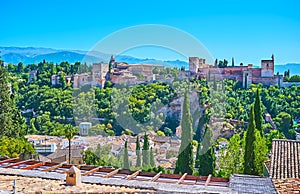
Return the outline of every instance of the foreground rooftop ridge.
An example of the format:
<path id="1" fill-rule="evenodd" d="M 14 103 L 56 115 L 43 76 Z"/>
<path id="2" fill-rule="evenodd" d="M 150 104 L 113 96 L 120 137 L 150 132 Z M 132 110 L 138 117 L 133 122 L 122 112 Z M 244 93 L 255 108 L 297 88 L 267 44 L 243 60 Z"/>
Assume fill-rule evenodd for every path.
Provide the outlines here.
<path id="1" fill-rule="evenodd" d="M 202 193 L 206 192 L 211 193 L 211 192 L 224 193 L 237 193 L 229 187 L 229 179 L 213 177 L 211 176 L 194 176 L 185 174 L 181 175 L 177 174 L 167 174 L 146 172 L 138 171 L 134 172 L 122 169 L 116 169 L 109 167 L 78 165 L 77 168 L 81 169 L 82 182 L 85 183 L 130 187 L 140 189 L 149 189 L 157 191 L 170 192 L 177 192 Z M 55 163 L 42 162 L 33 160 L 21 160 L 17 158 L 8 159 L 6 158 L 0 158 L 0 174 L 5 175 L 14 175 L 28 177 L 34 177 L 57 180 L 65 180 L 66 176 L 65 174 L 72 165 L 70 165 L 63 163 L 59 164 Z"/>

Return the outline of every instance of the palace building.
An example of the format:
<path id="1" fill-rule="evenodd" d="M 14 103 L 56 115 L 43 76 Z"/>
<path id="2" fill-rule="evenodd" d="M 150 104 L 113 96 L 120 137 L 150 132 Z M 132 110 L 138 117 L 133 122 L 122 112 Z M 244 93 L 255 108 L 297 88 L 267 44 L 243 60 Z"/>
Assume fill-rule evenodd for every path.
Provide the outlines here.
<path id="1" fill-rule="evenodd" d="M 281 87 L 283 83 L 283 76 L 278 74 L 274 76 L 274 55 L 272 55 L 271 59 L 265 60 L 261 60 L 261 68 L 254 68 L 252 64 L 248 64 L 247 66 L 239 65 L 241 66 L 230 66 L 222 68 L 217 68 L 212 65 L 206 64 L 204 59 L 197 57 L 189 57 L 189 70 L 191 74 L 197 77 L 205 78 L 209 80 L 214 80 L 214 79 L 218 80 L 229 79 L 236 80 L 242 83 L 243 88 L 248 88 L 252 83 L 255 84 L 261 83 L 263 86 L 277 85 Z"/>

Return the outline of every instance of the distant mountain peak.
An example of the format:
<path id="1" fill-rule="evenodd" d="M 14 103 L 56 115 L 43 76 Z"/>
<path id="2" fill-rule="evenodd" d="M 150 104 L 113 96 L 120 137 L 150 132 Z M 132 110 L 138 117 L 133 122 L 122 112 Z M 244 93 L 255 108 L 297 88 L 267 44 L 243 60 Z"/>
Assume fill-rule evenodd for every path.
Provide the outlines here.
<path id="1" fill-rule="evenodd" d="M 16 64 L 20 62 L 27 64 L 38 63 L 44 60 L 55 63 L 59 63 L 63 61 L 67 61 L 71 63 L 79 62 L 85 62 L 89 64 L 96 62 L 108 62 L 110 58 L 111 54 L 103 53 L 96 51 L 69 50 L 65 49 L 57 49 L 38 47 L 0 47 L 2 58 L 6 63 L 12 63 Z M 131 64 L 147 63 L 148 64 L 159 64 L 171 67 L 177 67 L 188 66 L 187 62 L 178 60 L 171 61 L 169 60 L 165 61 L 149 58 L 142 59 L 126 55 L 116 55 L 115 58 L 117 61 L 124 62 Z"/>

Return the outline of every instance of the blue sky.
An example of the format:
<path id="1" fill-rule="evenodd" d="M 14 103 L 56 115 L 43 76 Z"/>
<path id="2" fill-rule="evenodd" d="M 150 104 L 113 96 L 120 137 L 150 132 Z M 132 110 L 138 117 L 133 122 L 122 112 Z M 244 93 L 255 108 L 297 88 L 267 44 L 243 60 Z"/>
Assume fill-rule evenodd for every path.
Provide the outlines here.
<path id="1" fill-rule="evenodd" d="M 216 1 L 212 0 L 202 1 L 178 1 L 158 0 L 144 1 L 140 0 L 114 1 L 87 0 L 81 1 L 77 0 L 36 0 L 18 1 L 1 1 L 0 46 L 27 46 L 90 50 L 97 42 L 115 31 L 135 25 L 148 24 L 159 24 L 172 26 L 190 34 L 199 40 L 210 52 L 216 58 L 221 59 L 235 57 L 236 64 L 240 62 L 258 64 L 262 58 L 270 58 L 272 53 L 274 53 L 277 65 L 289 62 L 300 62 L 300 14 L 299 10 L 300 4 L 299 0 L 271 1 L 242 1 L 224 0 Z M 134 49 L 125 53 L 140 57 L 172 59 L 181 57 L 171 52 L 153 48 Z"/>

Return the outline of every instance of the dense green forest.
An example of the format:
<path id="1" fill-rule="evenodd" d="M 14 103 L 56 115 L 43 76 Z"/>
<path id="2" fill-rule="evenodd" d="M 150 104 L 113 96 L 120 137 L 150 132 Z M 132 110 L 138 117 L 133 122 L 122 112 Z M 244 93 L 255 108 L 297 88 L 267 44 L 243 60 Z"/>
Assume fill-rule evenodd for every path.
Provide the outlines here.
<path id="1" fill-rule="evenodd" d="M 93 132 L 102 134 L 104 130 L 108 130 L 107 125 L 109 124 L 111 132 L 109 133 L 120 134 L 127 128 L 132 131 L 142 127 L 145 130 L 160 130 L 167 134 L 172 135 L 180 121 L 175 119 L 170 115 L 156 114 L 161 106 L 167 106 L 176 98 L 182 96 L 186 82 L 176 81 L 170 84 L 161 83 L 145 84 L 128 87 L 124 87 L 119 88 L 110 86 L 103 89 L 95 88 L 83 87 L 79 89 L 75 89 L 63 82 L 55 86 L 51 86 L 51 75 L 57 73 L 61 76 L 90 71 L 89 67 L 83 64 L 76 63 L 72 65 L 66 62 L 59 64 L 48 63 L 44 61 L 36 65 L 32 65 L 24 66 L 21 62 L 17 65 L 8 65 L 9 80 L 12 84 L 12 89 L 14 93 L 16 103 L 19 110 L 23 111 L 23 116 L 27 118 L 28 132 L 38 134 L 59 134 L 59 129 L 64 124 L 70 123 L 74 125 L 78 121 L 89 120 L 94 117 L 101 118 L 101 123 L 94 121 L 94 124 L 102 124 Z M 300 87 L 293 86 L 289 88 L 279 88 L 272 86 L 263 89 L 261 85 L 253 85 L 248 89 L 241 89 L 238 83 L 232 80 L 228 80 L 211 84 L 213 90 L 209 88 L 207 83 L 202 80 L 190 80 L 190 84 L 199 94 L 199 104 L 212 104 L 211 115 L 228 119 L 234 119 L 243 122 L 249 120 L 249 104 L 253 103 L 255 88 L 261 88 L 261 94 L 263 105 L 263 112 L 270 114 L 280 129 L 280 120 L 284 117 L 291 117 L 291 123 L 288 129 L 292 129 L 292 121 L 300 119 Z M 29 73 L 32 69 L 38 71 L 36 78 L 29 80 Z M 131 118 L 132 123 L 126 123 L 125 129 L 123 124 L 120 118 Z M 214 87 L 219 87 L 214 91 Z"/>
<path id="2" fill-rule="evenodd" d="M 32 149 L 24 140 L 24 134 L 41 134 L 63 136 L 68 136 L 65 129 L 71 125 L 76 126 L 82 121 L 90 121 L 94 124 L 90 130 L 90 135 L 119 135 L 124 133 L 131 135 L 144 131 L 156 131 L 158 135 L 174 135 L 176 127 L 180 125 L 180 118 L 176 117 L 171 113 L 162 110 L 170 109 L 174 101 L 184 96 L 185 90 L 197 92 L 197 97 L 190 100 L 204 110 L 204 115 L 196 111 L 191 111 L 191 120 L 198 120 L 197 125 L 193 123 L 192 125 L 186 123 L 188 130 L 192 130 L 191 137 L 187 138 L 189 142 L 191 138 L 199 142 L 197 150 L 201 151 L 205 144 L 201 139 L 205 134 L 209 134 L 211 143 L 213 130 L 207 125 L 212 118 L 223 118 L 225 123 L 229 123 L 234 120 L 236 124 L 232 124 L 236 133 L 228 140 L 228 152 L 222 150 L 218 174 L 216 174 L 214 163 L 214 149 L 217 148 L 217 144 L 204 155 L 209 161 L 211 171 L 205 172 L 206 167 L 197 164 L 205 163 L 201 157 L 196 158 L 196 167 L 199 168 L 199 174 L 213 173 L 227 178 L 230 173 L 241 173 L 246 169 L 240 165 L 244 163 L 243 154 L 227 155 L 231 153 L 240 153 L 239 148 L 248 146 L 245 139 L 250 139 L 255 142 L 259 140 L 262 144 L 257 144 L 254 150 L 258 148 L 271 150 L 271 142 L 273 138 L 284 138 L 295 139 L 295 131 L 292 129 L 300 127 L 293 121 L 300 121 L 300 87 L 292 86 L 288 88 L 280 88 L 273 86 L 266 88 L 259 84 L 251 85 L 249 89 L 243 89 L 238 82 L 230 80 L 218 81 L 212 80 L 208 82 L 204 79 L 193 79 L 182 81 L 176 79 L 171 83 L 164 83 L 160 82 L 130 86 L 124 85 L 114 85 L 108 82 L 103 89 L 99 88 L 92 88 L 88 85 L 74 90 L 65 80 L 63 76 L 90 71 L 90 67 L 85 64 L 64 62 L 59 64 L 55 64 L 44 61 L 43 62 L 26 66 L 21 63 L 14 65 L 10 64 L 6 67 L 1 67 L 1 99 L 6 99 L 7 103 L 0 102 L 1 110 L 9 110 L 8 113 L 0 112 L 1 120 L 9 114 L 9 119 L 2 122 L 1 143 L 1 155 L 14 156 L 18 153 L 34 153 Z M 22 146 L 10 153 L 3 153 L 7 146 L 19 144 L 15 142 L 20 140 Z M 98 160 L 90 164 L 101 164 L 102 159 L 92 157 L 93 153 L 90 149 L 86 156 L 86 161 Z M 52 87 L 51 80 L 52 74 L 58 74 L 61 83 Z M 270 130 L 274 127 L 264 119 L 267 114 L 270 114 L 277 128 L 276 130 Z M 113 166 L 123 165 L 119 159 L 107 156 Z M 257 154 L 260 163 L 248 164 L 260 166 L 266 154 Z M 255 102 L 260 101 L 251 115 L 251 106 Z M 37 77 L 30 77 L 30 71 L 37 70 Z M 262 170 L 259 166 L 252 174 L 260 174 Z M 253 132 L 251 136 L 245 134 L 250 128 Z M 258 126 L 258 116 L 263 118 Z M 184 168 L 180 167 L 178 172 L 182 172 Z M 12 93 L 9 92 L 9 83 L 11 87 Z M 250 127 L 250 122 L 257 123 Z M 16 138 L 9 141 L 7 137 Z M 257 106 L 261 108 L 257 114 Z M 99 147 L 97 152 L 103 153 Z M 191 165 L 188 171 L 193 171 Z M 75 126 L 74 132 L 70 137 L 76 133 Z"/>

